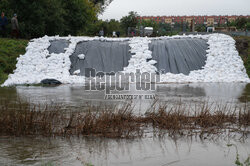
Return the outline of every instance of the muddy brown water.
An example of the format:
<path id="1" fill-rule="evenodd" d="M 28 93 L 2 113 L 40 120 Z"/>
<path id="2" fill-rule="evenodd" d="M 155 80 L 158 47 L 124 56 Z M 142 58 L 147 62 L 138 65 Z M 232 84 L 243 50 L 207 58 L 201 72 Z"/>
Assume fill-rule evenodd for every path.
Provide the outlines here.
<path id="1" fill-rule="evenodd" d="M 85 165 L 89 164 L 97 166 L 102 165 L 107 166 L 111 165 L 118 166 L 128 165 L 143 166 L 160 165 L 158 166 L 172 165 L 176 166 L 199 165 L 209 166 L 234 165 L 236 157 L 236 146 L 239 152 L 240 160 L 242 163 L 250 154 L 250 143 L 249 134 L 243 138 L 237 133 L 229 139 L 226 135 L 216 136 L 203 140 L 198 137 L 182 137 L 174 139 L 167 136 L 161 138 L 155 137 L 150 130 L 147 135 L 140 139 L 117 139 L 95 138 L 67 138 L 19 137 L 17 138 L 0 136 L 0 165 L 81 165 Z M 14 102 L 18 99 L 36 104 L 49 103 L 63 104 L 66 109 L 77 109 L 86 107 L 87 104 L 100 105 L 117 105 L 132 101 L 135 106 L 135 113 L 144 113 L 156 99 L 160 102 L 166 103 L 174 105 L 181 102 L 186 104 L 195 105 L 205 101 L 211 104 L 216 103 L 231 105 L 240 107 L 250 103 L 250 84 L 240 83 L 204 83 L 202 84 L 166 84 L 158 85 L 156 90 L 148 92 L 132 90 L 128 92 L 114 92 L 118 95 L 130 95 L 130 94 L 147 96 L 147 98 L 137 99 L 131 101 L 121 99 L 113 100 L 105 99 L 105 92 L 94 91 L 86 91 L 84 87 L 79 85 L 77 86 L 65 85 L 54 87 L 21 86 L 9 88 L 0 88 L 0 99 L 7 99 Z M 227 144 L 234 144 L 234 147 L 228 147 Z"/>

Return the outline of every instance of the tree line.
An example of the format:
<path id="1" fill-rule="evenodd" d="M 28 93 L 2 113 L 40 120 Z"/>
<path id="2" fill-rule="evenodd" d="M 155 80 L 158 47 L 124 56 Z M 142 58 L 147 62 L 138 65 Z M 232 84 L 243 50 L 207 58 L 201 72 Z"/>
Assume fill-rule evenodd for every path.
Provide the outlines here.
<path id="1" fill-rule="evenodd" d="M 22 38 L 31 38 L 40 37 L 46 35 L 78 35 L 82 34 L 87 35 L 91 35 L 93 26 L 98 20 L 97 15 L 103 11 L 105 6 L 106 5 L 111 2 L 110 0 L 106 3 L 107 0 L 46 0 L 0 0 L 0 12 L 4 12 L 8 19 L 9 25 L 8 23 L 7 29 L 10 30 L 11 29 L 10 20 L 15 12 L 18 16 L 18 19 L 20 27 L 20 31 Z"/>
<path id="2" fill-rule="evenodd" d="M 4 12 L 7 17 L 9 22 L 14 13 L 17 13 L 20 27 L 20 34 L 22 38 L 27 38 L 27 39 L 39 37 L 46 35 L 50 36 L 55 35 L 65 36 L 70 35 L 86 35 L 93 36 L 98 35 L 101 28 L 104 32 L 105 36 L 111 36 L 113 31 L 119 31 L 122 36 L 128 36 L 128 30 L 138 33 L 141 27 L 149 26 L 154 28 L 154 32 L 153 35 L 169 35 L 176 34 L 181 31 L 190 31 L 190 26 L 186 23 L 177 24 L 172 25 L 164 23 L 158 23 L 154 20 L 146 20 L 140 21 L 136 18 L 140 16 L 135 12 L 129 12 L 129 14 L 118 21 L 113 19 L 104 21 L 98 19 L 98 14 L 102 13 L 105 9 L 113 0 L 41 0 L 0 0 L 0 12 Z M 224 26 L 235 26 L 239 29 L 250 29 L 250 19 L 241 18 Z M 205 25 L 196 25 L 196 31 L 205 31 L 206 29 Z M 10 31 L 11 24 L 6 27 Z"/>

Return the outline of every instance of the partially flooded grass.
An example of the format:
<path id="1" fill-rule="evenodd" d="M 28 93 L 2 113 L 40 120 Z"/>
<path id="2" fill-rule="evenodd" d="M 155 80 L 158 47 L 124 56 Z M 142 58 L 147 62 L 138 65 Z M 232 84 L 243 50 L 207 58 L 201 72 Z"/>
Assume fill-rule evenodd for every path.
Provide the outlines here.
<path id="1" fill-rule="evenodd" d="M 158 128 L 161 131 L 167 131 L 168 135 L 172 137 L 177 136 L 175 135 L 182 136 L 191 136 L 198 135 L 202 138 L 208 135 L 219 135 L 225 133 L 240 133 L 244 135 L 250 132 L 249 130 L 250 120 L 250 113 L 246 107 L 240 108 L 230 108 L 226 107 L 222 108 L 218 107 L 213 109 L 204 104 L 191 112 L 184 108 L 176 106 L 166 111 L 166 106 L 160 108 L 156 111 L 150 113 L 146 116 L 152 124 L 154 128 Z"/>
<path id="2" fill-rule="evenodd" d="M 154 134 L 162 135 L 160 133 L 166 133 L 171 136 L 177 135 L 184 136 L 192 136 L 197 134 L 201 137 L 206 134 L 220 134 L 226 131 L 246 134 L 250 133 L 249 129 L 250 121 L 250 112 L 247 106 L 240 108 L 234 108 L 223 106 L 210 107 L 207 103 L 202 104 L 194 109 L 191 110 L 184 106 L 180 105 L 176 105 L 169 108 L 167 104 L 150 109 L 143 115 L 135 115 L 133 112 L 133 106 L 130 104 L 126 104 L 121 107 L 89 106 L 83 110 L 79 109 L 78 111 L 70 112 L 65 110 L 62 106 L 46 105 L 34 105 L 21 101 L 13 103 L 3 99 L 0 103 L 0 136 L 34 136 L 38 135 L 47 136 L 88 136 L 114 138 L 127 138 L 144 137 L 146 129 L 153 129 Z"/>

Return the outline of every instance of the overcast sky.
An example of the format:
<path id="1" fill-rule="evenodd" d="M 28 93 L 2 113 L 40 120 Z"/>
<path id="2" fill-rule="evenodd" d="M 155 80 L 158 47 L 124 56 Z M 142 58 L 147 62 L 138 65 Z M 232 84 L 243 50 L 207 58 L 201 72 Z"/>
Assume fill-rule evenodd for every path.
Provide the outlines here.
<path id="1" fill-rule="evenodd" d="M 119 19 L 123 16 L 127 15 L 129 11 L 136 11 L 139 15 L 144 16 L 156 16 L 161 15 L 159 16 L 180 15 L 250 15 L 250 0 L 113 0 L 113 2 L 107 7 L 105 12 L 99 18 L 104 20 L 109 19 Z"/>

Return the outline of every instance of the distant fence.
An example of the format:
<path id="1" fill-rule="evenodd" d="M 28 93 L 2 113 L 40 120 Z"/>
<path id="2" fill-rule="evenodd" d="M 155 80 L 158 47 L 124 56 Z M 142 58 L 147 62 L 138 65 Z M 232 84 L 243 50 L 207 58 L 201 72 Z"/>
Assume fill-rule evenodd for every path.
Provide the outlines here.
<path id="1" fill-rule="evenodd" d="M 215 33 L 220 33 L 229 35 L 234 36 L 246 36 L 250 37 L 250 32 L 246 31 L 239 31 L 235 32 L 212 32 Z M 213 33 L 205 32 L 181 32 L 179 33 L 180 35 L 187 34 L 185 35 L 195 34 L 193 35 L 198 34 L 202 34 L 203 35 L 207 34 L 211 34 Z"/>

